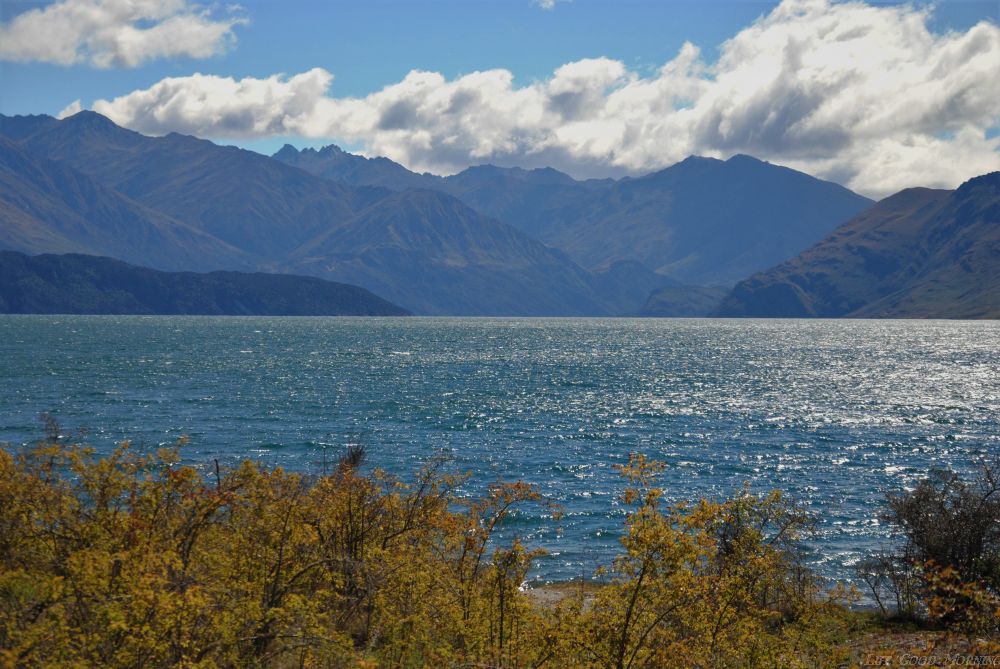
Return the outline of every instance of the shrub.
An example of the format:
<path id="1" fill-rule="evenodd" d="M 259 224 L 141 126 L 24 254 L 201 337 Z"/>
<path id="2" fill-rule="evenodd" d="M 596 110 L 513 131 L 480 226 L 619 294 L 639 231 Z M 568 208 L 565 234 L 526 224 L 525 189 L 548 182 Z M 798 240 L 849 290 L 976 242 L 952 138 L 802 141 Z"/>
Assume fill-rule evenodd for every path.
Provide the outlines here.
<path id="1" fill-rule="evenodd" d="M 532 486 L 497 483 L 480 499 L 466 499 L 455 489 L 462 479 L 443 472 L 442 462 L 431 462 L 408 484 L 380 472 L 362 473 L 363 451 L 350 451 L 332 473 L 310 477 L 245 462 L 235 467 L 203 470 L 180 464 L 176 448 L 139 456 L 125 443 L 101 460 L 91 450 L 62 441 L 54 429 L 46 440 L 16 456 L 0 448 L 0 667 L 275 667 L 490 667 L 495 668 L 790 667 L 832 663 L 831 629 L 837 626 L 837 609 L 803 565 L 797 538 L 808 528 L 805 515 L 776 492 L 759 498 L 745 491 L 732 500 L 666 507 L 653 481 L 659 465 L 637 455 L 622 471 L 630 483 L 621 500 L 630 506 L 621 555 L 608 570 L 609 581 L 589 601 L 575 597 L 554 608 L 534 606 L 521 587 L 536 555 L 515 537 L 502 542 L 497 530 L 520 505 L 547 503 Z"/>
<path id="2" fill-rule="evenodd" d="M 969 482 L 950 471 L 934 470 L 911 491 L 889 494 L 885 519 L 897 528 L 901 539 L 898 550 L 871 556 L 860 564 L 859 572 L 883 612 L 888 613 L 890 600 L 897 615 L 958 629 L 1000 631 L 1000 477 L 1000 460 L 980 464 L 976 477 Z"/>
<path id="3" fill-rule="evenodd" d="M 96 459 L 91 450 L 52 437 L 17 456 L 0 449 L 0 666 L 209 667 L 353 666 L 368 657 L 384 666 L 439 666 L 464 658 L 532 658 L 546 648 L 525 643 L 526 602 L 519 586 L 534 555 L 515 540 L 505 547 L 493 541 L 496 529 L 517 505 L 542 501 L 536 490 L 523 484 L 493 485 L 485 499 L 470 503 L 454 494 L 458 478 L 442 473 L 436 463 L 422 470 L 414 483 L 405 484 L 377 471 L 366 477 L 358 471 L 362 453 L 349 453 L 334 473 L 313 479 L 279 469 L 265 470 L 250 462 L 205 476 L 196 468 L 180 465 L 175 448 L 147 457 L 134 454 L 125 442 L 105 459 Z"/>
<path id="4" fill-rule="evenodd" d="M 693 505 L 663 506 L 662 491 L 654 486 L 654 475 L 663 465 L 635 455 L 622 471 L 630 483 L 621 500 L 632 507 L 622 541 L 625 551 L 613 564 L 610 584 L 598 592 L 590 609 L 580 611 L 579 632 L 570 639 L 580 666 L 625 668 L 674 666 L 695 667 L 780 667 L 813 666 L 817 658 L 830 656 L 833 651 L 816 624 L 820 617 L 827 617 L 837 602 L 821 592 L 818 581 L 803 567 L 798 539 L 808 527 L 807 516 L 777 492 L 758 498 L 747 491 L 724 503 L 701 501 Z"/>

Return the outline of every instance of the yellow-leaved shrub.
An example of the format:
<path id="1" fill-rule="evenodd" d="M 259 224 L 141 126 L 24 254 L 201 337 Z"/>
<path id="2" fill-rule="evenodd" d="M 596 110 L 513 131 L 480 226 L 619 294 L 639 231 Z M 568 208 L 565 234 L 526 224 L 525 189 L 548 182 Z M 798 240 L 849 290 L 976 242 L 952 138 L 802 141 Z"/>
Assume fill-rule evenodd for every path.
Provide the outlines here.
<path id="1" fill-rule="evenodd" d="M 729 501 L 667 506 L 653 483 L 659 465 L 636 455 L 622 471 L 629 483 L 622 500 L 630 507 L 621 554 L 604 573 L 605 585 L 550 606 L 537 604 L 522 587 L 537 552 L 497 532 L 523 504 L 548 504 L 534 487 L 521 483 L 495 484 L 479 499 L 464 498 L 456 489 L 462 481 L 433 461 L 406 484 L 378 470 L 362 472 L 360 451 L 350 452 L 333 471 L 313 477 L 247 462 L 232 468 L 183 466 L 176 448 L 139 456 L 125 443 L 104 458 L 55 436 L 17 454 L 0 449 L 0 667 L 277 667 L 485 667 L 506 668 L 771 667 L 824 666 L 839 661 L 832 644 L 839 630 L 837 599 L 824 592 L 802 563 L 797 543 L 807 518 L 777 493 L 759 498 L 746 491 Z"/>

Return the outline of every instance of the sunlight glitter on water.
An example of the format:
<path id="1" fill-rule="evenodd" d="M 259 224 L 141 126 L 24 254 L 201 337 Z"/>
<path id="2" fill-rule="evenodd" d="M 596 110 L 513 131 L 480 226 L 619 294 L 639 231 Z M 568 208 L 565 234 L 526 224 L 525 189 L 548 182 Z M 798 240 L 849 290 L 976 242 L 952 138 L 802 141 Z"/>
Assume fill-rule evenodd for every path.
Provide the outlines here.
<path id="1" fill-rule="evenodd" d="M 637 450 L 667 462 L 662 483 L 671 501 L 729 495 L 748 483 L 755 491 L 781 487 L 817 516 L 818 535 L 810 541 L 817 566 L 828 576 L 843 578 L 858 555 L 886 540 L 888 528 L 877 519 L 886 492 L 910 486 L 933 465 L 967 469 L 975 456 L 1000 452 L 1000 324 L 990 322 L 527 319 L 363 319 L 142 317 L 38 317 L 0 317 L 0 369 L 6 390 L 0 397 L 0 441 L 20 444 L 40 437 L 39 411 L 54 413 L 67 430 L 88 429 L 86 440 L 103 450 L 124 437 L 147 449 L 189 435 L 184 457 L 193 462 L 250 458 L 313 472 L 351 442 L 367 445 L 370 463 L 406 477 L 434 454 L 448 454 L 456 471 L 470 471 L 469 495 L 499 478 L 528 480 L 565 505 L 567 514 L 558 524 L 540 512 L 521 514 L 511 530 L 558 552 L 539 563 L 538 579 L 576 578 L 614 555 L 624 513 L 616 498 L 623 485 L 613 467 Z"/>

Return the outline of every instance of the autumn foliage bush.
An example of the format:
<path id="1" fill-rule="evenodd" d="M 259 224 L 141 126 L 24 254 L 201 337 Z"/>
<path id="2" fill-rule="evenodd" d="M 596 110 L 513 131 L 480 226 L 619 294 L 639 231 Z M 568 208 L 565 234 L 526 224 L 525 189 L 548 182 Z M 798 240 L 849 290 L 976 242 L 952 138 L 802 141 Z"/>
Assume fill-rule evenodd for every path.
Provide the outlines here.
<path id="1" fill-rule="evenodd" d="M 883 613 L 965 633 L 1000 637 L 1000 464 L 999 460 L 981 462 L 977 472 L 967 479 L 949 470 L 933 470 L 910 490 L 889 494 L 884 519 L 896 531 L 898 540 L 892 549 L 870 556 L 858 565 L 858 571 Z"/>
<path id="2" fill-rule="evenodd" d="M 535 489 L 522 483 L 496 484 L 480 499 L 467 499 L 456 491 L 461 481 L 434 461 L 405 484 L 377 470 L 364 474 L 360 451 L 347 455 L 333 471 L 312 477 L 246 462 L 230 469 L 181 465 L 176 448 L 139 456 L 125 443 L 104 458 L 53 435 L 20 454 L 0 449 L 0 666 L 7 667 L 595 667 L 815 667 L 834 661 L 830 641 L 838 624 L 837 603 L 803 567 L 797 539 L 807 527 L 806 517 L 777 493 L 760 498 L 745 492 L 728 502 L 667 506 L 653 483 L 657 464 L 636 456 L 621 470 L 629 484 L 621 500 L 630 506 L 621 555 L 600 576 L 607 583 L 590 596 L 571 597 L 554 606 L 538 606 L 521 586 L 537 552 L 496 531 L 519 506 L 546 503 Z"/>
<path id="3" fill-rule="evenodd" d="M 839 617 L 850 594 L 842 591 L 823 592 L 817 579 L 802 564 L 803 554 L 798 542 L 809 525 L 808 518 L 777 491 L 760 498 L 746 491 L 729 501 L 664 506 L 662 491 L 654 485 L 655 474 L 663 464 L 635 455 L 621 470 L 629 483 L 621 500 L 631 506 L 622 543 L 626 551 L 611 565 L 609 586 L 599 590 L 591 607 L 578 612 L 574 628 L 564 635 L 571 650 L 572 666 L 628 669 L 639 667 L 805 667 L 837 665 L 837 654 L 831 641 L 843 622 Z"/>

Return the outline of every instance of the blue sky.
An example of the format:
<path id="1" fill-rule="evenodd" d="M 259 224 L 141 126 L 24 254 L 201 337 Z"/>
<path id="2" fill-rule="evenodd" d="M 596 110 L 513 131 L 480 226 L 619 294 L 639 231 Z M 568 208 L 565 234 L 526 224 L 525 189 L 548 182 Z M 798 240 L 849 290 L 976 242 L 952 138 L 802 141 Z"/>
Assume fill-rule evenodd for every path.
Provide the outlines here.
<path id="1" fill-rule="evenodd" d="M 549 11 L 528 0 L 431 0 L 366 0 L 355 2 L 242 2 L 248 23 L 237 28 L 238 44 L 225 53 L 206 59 L 180 58 L 153 62 L 138 68 L 97 69 L 83 65 L 0 62 L 0 114 L 57 113 L 74 99 L 111 98 L 166 78 L 200 72 L 242 77 L 299 72 L 321 65 L 335 74 L 334 90 L 341 95 L 360 96 L 402 79 L 412 68 L 439 71 L 451 77 L 477 70 L 499 67 L 510 69 L 521 83 L 548 76 L 556 67 L 583 57 L 609 56 L 638 66 L 655 67 L 669 59 L 686 40 L 714 47 L 763 13 L 774 3 L 750 2 L 622 2 L 577 0 L 559 3 Z M 44 4 L 3 0 L 0 18 L 4 21 Z"/>
<path id="2" fill-rule="evenodd" d="M 72 101 L 114 97 L 151 84 L 163 78 L 201 72 L 241 77 L 300 72 L 321 65 L 335 74 L 334 90 L 338 95 L 360 96 L 399 80 L 411 69 L 434 70 L 451 77 L 477 70 L 500 67 L 510 69 L 521 84 L 550 75 L 559 65 L 584 58 L 602 56 L 617 59 L 637 68 L 657 68 L 672 57 L 686 40 L 710 51 L 777 4 L 773 2 L 710 0 L 563 0 L 547 11 L 531 0 L 435 0 L 281 1 L 256 2 L 239 2 L 249 23 L 237 28 L 238 44 L 223 54 L 204 59 L 181 58 L 152 62 L 138 68 L 95 69 L 84 64 L 70 66 L 0 61 L 0 114 L 57 113 Z M 1000 1 L 948 0 L 933 4 L 935 28 L 963 30 L 983 19 L 1000 21 Z M 0 21 L 8 22 L 20 13 L 51 3 L 0 0 Z"/>
<path id="3" fill-rule="evenodd" d="M 697 47 L 697 58 L 675 61 L 688 72 L 663 84 L 664 90 L 679 91 L 724 77 L 716 70 L 721 46 L 736 37 L 766 44 L 774 34 L 795 42 L 794 20 L 802 22 L 805 37 L 819 21 L 832 20 L 835 25 L 877 25 L 873 34 L 859 41 L 876 61 L 880 52 L 918 46 L 888 66 L 900 68 L 900 79 L 937 75 L 915 73 L 921 61 L 948 60 L 962 39 L 975 46 L 977 67 L 1000 69 L 1000 51 L 994 45 L 1000 2 L 872 3 L 882 13 L 864 14 L 863 3 L 825 3 L 820 0 L 788 0 L 781 9 L 774 2 L 560 0 L 548 9 L 531 0 L 473 0 L 320 2 L 243 2 L 240 9 L 174 0 L 175 12 L 136 11 L 137 19 L 111 19 L 141 30 L 179 15 L 210 27 L 223 25 L 221 37 L 172 49 L 170 45 L 108 55 L 92 45 L 58 53 L 39 46 L 39 42 L 88 39 L 63 23 L 48 27 L 48 13 L 33 23 L 18 20 L 59 5 L 68 10 L 101 6 L 101 0 L 61 0 L 55 3 L 0 2 L 0 114 L 58 113 L 72 103 L 106 113 L 120 123 L 154 135 L 176 129 L 270 153 L 285 141 L 314 146 L 335 142 L 362 152 L 386 154 L 416 169 L 446 172 L 479 162 L 533 166 L 545 161 L 580 176 L 633 174 L 665 165 L 691 151 L 717 156 L 742 151 L 803 168 L 876 194 L 896 184 L 876 185 L 848 158 L 838 159 L 831 151 L 845 152 L 844 141 L 820 142 L 809 156 L 784 141 L 764 142 L 774 128 L 753 127 L 718 106 L 723 94 L 700 89 L 676 94 L 668 103 L 672 113 L 687 106 L 706 109 L 702 118 L 656 128 L 658 144 L 680 132 L 704 134 L 701 140 L 678 141 L 658 154 L 647 141 L 627 151 L 608 146 L 612 140 L 629 141 L 653 125 L 640 117 L 615 130 L 613 122 L 623 103 L 607 105 L 612 93 L 628 84 L 661 81 L 660 67 L 677 60 L 687 44 Z M 586 98 L 596 111 L 544 124 L 537 118 L 553 116 L 551 108 L 480 143 L 454 138 L 464 132 L 487 134 L 512 104 L 531 106 L 519 92 L 551 85 L 560 66 L 581 62 L 574 82 L 591 81 L 604 93 Z M 913 140 L 954 141 L 957 155 L 979 140 L 976 169 L 996 159 L 995 140 L 1000 112 L 985 100 L 957 124 L 942 118 L 930 129 L 926 117 L 905 128 L 885 127 L 884 137 L 899 137 L 886 151 L 914 163 Z M 222 79 L 272 86 L 317 69 L 323 74 L 311 85 L 308 121 L 301 110 L 261 112 L 259 99 L 233 114 L 259 119 L 246 127 L 213 121 L 219 114 L 192 117 L 191 105 L 227 106 L 233 91 L 216 85 Z M 434 73 L 442 79 L 421 85 L 461 96 L 477 84 L 466 76 L 479 71 L 508 72 L 511 82 L 488 105 L 490 113 L 474 107 L 452 128 L 431 127 L 422 97 L 412 104 L 404 96 L 424 94 L 403 83 L 413 69 Z M 386 114 L 406 103 L 412 138 L 364 124 L 356 116 Z M 397 84 L 404 90 L 383 96 L 348 118 L 343 101 L 376 94 Z M 934 81 L 943 108 L 954 102 L 959 66 L 950 81 Z M 188 95 L 184 114 L 168 107 L 161 82 L 170 78 L 187 83 L 170 90 L 170 102 Z M 790 99 L 814 89 L 817 81 L 836 75 L 827 62 L 816 79 L 793 86 Z M 932 41 L 913 40 L 908 21 L 916 16 Z M 984 76 L 976 98 L 989 97 L 990 78 Z M 751 112 L 760 97 L 741 89 Z M 803 5 L 781 22 L 775 17 L 791 5 Z M 749 55 L 765 67 L 774 60 L 766 53 Z M 750 31 L 769 20 L 773 26 L 756 38 Z M 939 173 L 928 180 L 935 184 L 958 180 Z M 779 118 L 791 108 L 776 98 Z M 812 119 L 796 118 L 787 124 L 799 128 Z M 827 127 L 813 137 L 843 133 Z M 215 77 L 210 81 L 190 79 L 195 73 Z M 753 111 L 758 119 L 770 117 L 765 109 Z M 821 117 L 822 104 L 809 112 Z M 878 77 L 875 67 L 863 77 Z M 941 153 L 928 143 L 928 153 Z"/>

